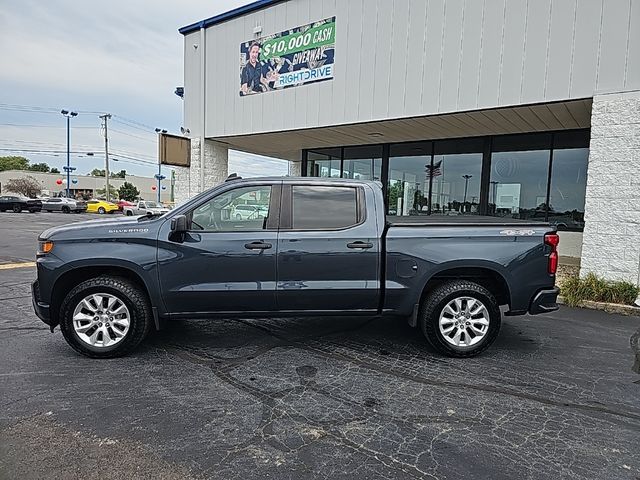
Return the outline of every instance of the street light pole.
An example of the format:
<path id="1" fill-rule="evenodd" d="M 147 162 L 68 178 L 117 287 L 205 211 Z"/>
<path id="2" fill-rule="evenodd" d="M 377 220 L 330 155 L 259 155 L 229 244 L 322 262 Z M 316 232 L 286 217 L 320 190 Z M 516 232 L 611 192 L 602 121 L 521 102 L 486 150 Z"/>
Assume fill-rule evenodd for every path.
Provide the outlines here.
<path id="1" fill-rule="evenodd" d="M 465 179 L 465 186 L 463 204 L 463 212 L 464 210 L 464 205 L 466 204 L 466 200 L 468 183 L 469 179 L 473 178 L 472 177 L 472 175 L 466 174 L 461 177 Z"/>
<path id="2" fill-rule="evenodd" d="M 66 172 L 67 176 L 66 189 L 66 197 L 69 198 L 70 192 L 70 172 L 75 169 L 70 166 L 70 118 L 78 115 L 78 113 L 76 112 L 65 110 L 61 110 L 61 114 L 66 117 L 67 135 L 67 165 L 63 168 Z"/>

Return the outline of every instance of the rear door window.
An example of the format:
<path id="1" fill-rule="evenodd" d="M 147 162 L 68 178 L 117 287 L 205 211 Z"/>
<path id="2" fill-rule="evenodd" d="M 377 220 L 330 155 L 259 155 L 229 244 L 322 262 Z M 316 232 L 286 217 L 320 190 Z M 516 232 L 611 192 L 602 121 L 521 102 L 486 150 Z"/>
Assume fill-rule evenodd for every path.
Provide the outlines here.
<path id="1" fill-rule="evenodd" d="M 343 229 L 360 224 L 360 218 L 358 204 L 358 189 L 354 187 L 336 187 L 301 185 L 293 185 L 292 190 L 292 229 L 297 230 L 330 230 Z"/>

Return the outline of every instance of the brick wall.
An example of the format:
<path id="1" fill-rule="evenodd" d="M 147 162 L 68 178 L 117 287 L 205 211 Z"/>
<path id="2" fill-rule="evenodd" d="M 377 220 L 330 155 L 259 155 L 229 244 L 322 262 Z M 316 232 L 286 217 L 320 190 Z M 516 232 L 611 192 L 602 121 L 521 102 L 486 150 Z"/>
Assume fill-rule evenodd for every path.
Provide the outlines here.
<path id="1" fill-rule="evenodd" d="M 610 280 L 625 280 L 635 283 L 639 281 L 640 271 L 640 91 L 626 93 L 596 96 L 593 100 L 591 127 L 591 135 L 585 209 L 585 227 L 583 239 L 581 276 L 591 271 Z"/>

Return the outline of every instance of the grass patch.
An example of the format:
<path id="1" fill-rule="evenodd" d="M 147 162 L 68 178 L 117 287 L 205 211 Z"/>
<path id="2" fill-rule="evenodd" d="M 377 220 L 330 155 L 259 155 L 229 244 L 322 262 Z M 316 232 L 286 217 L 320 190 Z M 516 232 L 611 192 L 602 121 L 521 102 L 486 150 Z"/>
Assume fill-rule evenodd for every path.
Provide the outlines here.
<path id="1" fill-rule="evenodd" d="M 578 306 L 585 300 L 600 302 L 629 305 L 633 305 L 640 292 L 640 288 L 632 283 L 623 281 L 608 281 L 599 277 L 593 273 L 590 273 L 582 279 L 577 275 L 566 278 L 560 285 L 562 295 L 568 305 L 573 307 Z"/>

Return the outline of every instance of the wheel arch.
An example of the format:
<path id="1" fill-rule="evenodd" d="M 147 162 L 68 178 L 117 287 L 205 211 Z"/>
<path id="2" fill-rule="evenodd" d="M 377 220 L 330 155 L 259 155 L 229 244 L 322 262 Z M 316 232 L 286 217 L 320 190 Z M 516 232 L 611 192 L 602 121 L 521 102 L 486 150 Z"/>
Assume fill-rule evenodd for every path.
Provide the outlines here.
<path id="1" fill-rule="evenodd" d="M 472 267 L 456 265 L 448 265 L 441 268 L 436 271 L 425 281 L 424 286 L 417 301 L 413 316 L 410 320 L 410 324 L 415 327 L 417 324 L 417 317 L 419 308 L 423 303 L 428 293 L 438 286 L 448 281 L 455 280 L 467 280 L 481 285 L 494 295 L 499 305 L 511 305 L 511 291 L 505 276 L 492 266 L 482 265 Z"/>
<path id="2" fill-rule="evenodd" d="M 150 304 L 153 305 L 153 303 L 149 288 L 141 276 L 132 269 L 122 265 L 93 265 L 91 266 L 79 266 L 71 269 L 65 272 L 57 278 L 52 288 L 51 301 L 51 307 L 52 325 L 57 325 L 59 322 L 59 311 L 65 297 L 70 290 L 81 283 L 89 279 L 105 275 L 127 279 L 139 287 L 146 296 Z M 154 321 L 156 328 L 160 327 L 156 309 L 152 305 L 152 310 L 154 315 Z"/>

